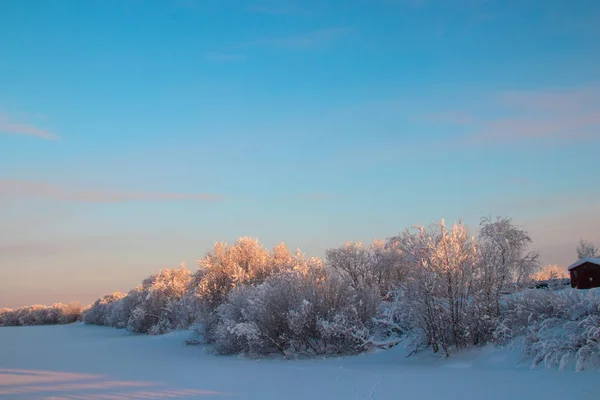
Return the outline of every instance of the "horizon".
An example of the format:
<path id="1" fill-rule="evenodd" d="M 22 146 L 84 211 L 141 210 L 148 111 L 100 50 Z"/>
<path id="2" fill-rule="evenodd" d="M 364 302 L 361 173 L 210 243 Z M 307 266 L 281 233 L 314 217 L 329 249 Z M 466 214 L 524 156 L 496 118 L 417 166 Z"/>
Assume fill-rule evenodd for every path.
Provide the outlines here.
<path id="1" fill-rule="evenodd" d="M 0 42 L 0 165 L 0 279 L 0 308 L 74 301 L 87 305 L 108 292 L 128 292 L 149 275 L 185 262 L 190 271 L 213 243 L 251 235 L 269 249 L 282 241 L 308 255 L 322 257 L 325 250 L 350 241 L 368 242 L 393 236 L 411 225 L 463 220 L 475 236 L 481 216 L 507 216 L 528 231 L 543 265 L 566 267 L 576 260 L 576 243 L 582 238 L 600 245 L 600 197 L 598 151 L 600 141 L 600 8 L 596 1 L 466 1 L 456 4 L 424 0 L 276 1 L 169 0 L 165 1 L 39 2 L 7 1 L 0 16 L 0 35 L 11 39 Z"/>

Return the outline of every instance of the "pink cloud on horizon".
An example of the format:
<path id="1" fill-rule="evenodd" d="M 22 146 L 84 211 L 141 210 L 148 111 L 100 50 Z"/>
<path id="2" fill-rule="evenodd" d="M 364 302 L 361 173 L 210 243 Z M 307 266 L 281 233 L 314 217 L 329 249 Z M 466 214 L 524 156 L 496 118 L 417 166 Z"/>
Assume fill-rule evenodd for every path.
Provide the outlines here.
<path id="1" fill-rule="evenodd" d="M 490 94 L 487 101 L 469 102 L 462 108 L 433 112 L 422 115 L 422 119 L 431 122 L 461 126 L 469 130 L 457 139 L 462 143 L 477 143 L 493 141 L 518 140 L 587 140 L 600 138 L 600 85 L 591 84 L 587 86 L 567 90 L 509 91 Z M 490 116 L 490 111 L 494 114 L 499 113 L 504 116 Z"/>
<path id="2" fill-rule="evenodd" d="M 42 129 L 28 123 L 14 122 L 6 113 L 0 112 L 0 132 L 9 134 L 18 135 L 30 136 L 37 137 L 42 139 L 51 140 L 55 140 L 59 137 L 47 130 Z"/>
<path id="3" fill-rule="evenodd" d="M 38 182 L 14 180 L 0 180 L 0 195 L 19 197 L 29 197 L 56 200 L 85 202 L 92 203 L 113 203 L 133 201 L 175 201 L 186 200 L 215 201 L 224 200 L 223 196 L 211 194 L 193 194 L 161 192 L 129 192 L 94 190 L 78 190 L 70 189 L 57 185 Z"/>
<path id="4" fill-rule="evenodd" d="M 513 139 L 542 139 L 546 138 L 561 139 L 591 139 L 598 136 L 600 125 L 600 115 L 582 115 L 581 116 L 550 118 L 546 119 L 530 118 L 525 117 L 498 119 L 483 123 L 483 127 L 478 132 L 471 136 L 471 139 L 477 140 L 482 139 L 496 139 L 500 140 Z"/>
<path id="5" fill-rule="evenodd" d="M 565 90 L 548 90 L 536 91 L 532 90 L 518 91 L 506 91 L 499 94 L 498 98 L 505 106 L 531 110 L 553 110 L 561 112 L 585 109 L 589 107 L 597 109 L 600 103 L 600 85 L 596 84 L 590 84 L 588 86 Z"/>

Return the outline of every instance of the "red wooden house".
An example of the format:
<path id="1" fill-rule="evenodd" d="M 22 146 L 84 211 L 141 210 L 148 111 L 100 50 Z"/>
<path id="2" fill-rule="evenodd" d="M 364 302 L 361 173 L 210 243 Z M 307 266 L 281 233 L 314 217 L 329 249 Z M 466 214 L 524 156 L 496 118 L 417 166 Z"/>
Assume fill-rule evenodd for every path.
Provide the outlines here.
<path id="1" fill-rule="evenodd" d="M 570 275 L 571 283 L 571 287 L 579 289 L 587 289 L 596 287 L 600 287 L 600 258 L 589 258 L 585 259 L 582 259 L 573 264 L 568 268 Z"/>

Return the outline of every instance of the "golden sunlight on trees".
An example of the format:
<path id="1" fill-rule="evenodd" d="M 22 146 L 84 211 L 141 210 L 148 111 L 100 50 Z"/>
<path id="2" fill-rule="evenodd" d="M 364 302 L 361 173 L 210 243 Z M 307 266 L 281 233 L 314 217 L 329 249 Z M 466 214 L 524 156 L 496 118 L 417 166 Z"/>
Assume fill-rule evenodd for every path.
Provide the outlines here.
<path id="1" fill-rule="evenodd" d="M 533 275 L 533 279 L 537 281 L 543 281 L 555 279 L 565 279 L 569 277 L 568 271 L 564 268 L 561 268 L 556 265 L 546 265 L 539 271 Z"/>
<path id="2" fill-rule="evenodd" d="M 14 310 L 7 308 L 0 309 L 0 326 L 18 326 L 41 325 L 68 324 L 75 322 L 81 319 L 82 315 L 82 306 L 78 303 L 70 303 L 66 304 L 58 303 L 51 306 L 39 305 L 18 308 Z"/>
<path id="3" fill-rule="evenodd" d="M 416 226 L 386 240 L 376 240 L 369 247 L 354 241 L 326 251 L 325 259 L 307 258 L 298 250 L 293 254 L 282 242 L 269 251 L 256 238 L 242 237 L 232 244 L 216 242 L 198 263 L 198 269 L 192 273 L 183 266 L 177 269 L 165 269 L 147 279 L 127 294 L 115 293 L 97 300 L 85 313 L 84 322 L 112 326 L 146 334 L 162 334 L 171 330 L 192 328 L 200 335 L 187 343 L 207 342 L 219 353 L 257 355 L 279 353 L 286 357 L 310 355 L 355 354 L 374 348 L 388 348 L 408 339 L 416 349 L 428 348 L 447 357 L 456 350 L 492 342 L 501 343 L 526 333 L 537 341 L 524 343 L 528 352 L 562 365 L 564 357 L 576 357 L 580 369 L 585 361 L 600 355 L 585 338 L 594 332 L 593 325 L 600 315 L 595 309 L 589 309 L 584 316 L 587 325 L 573 324 L 571 311 L 584 303 L 597 301 L 562 291 L 558 285 L 539 285 L 533 281 L 566 277 L 566 271 L 552 265 L 539 269 L 538 254 L 529 250 L 531 240 L 527 232 L 507 218 L 483 218 L 478 237 L 473 237 L 462 222 L 447 226 L 443 220 L 428 227 Z M 547 332 L 546 315 L 556 315 L 554 322 L 563 324 L 573 341 L 566 347 L 556 346 Z M 593 246 L 586 245 L 580 248 L 588 256 Z"/>

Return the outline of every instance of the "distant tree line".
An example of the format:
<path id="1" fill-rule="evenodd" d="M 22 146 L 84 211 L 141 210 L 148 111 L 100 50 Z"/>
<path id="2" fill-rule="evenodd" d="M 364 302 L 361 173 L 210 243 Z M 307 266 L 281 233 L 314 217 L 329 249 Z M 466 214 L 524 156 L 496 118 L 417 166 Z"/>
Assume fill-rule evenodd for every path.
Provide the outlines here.
<path id="1" fill-rule="evenodd" d="M 0 326 L 18 326 L 41 325 L 68 324 L 82 319 L 82 306 L 78 303 L 70 303 L 66 304 L 58 303 L 51 306 L 41 305 L 36 305 L 14 309 L 4 308 L 0 309 Z"/>

